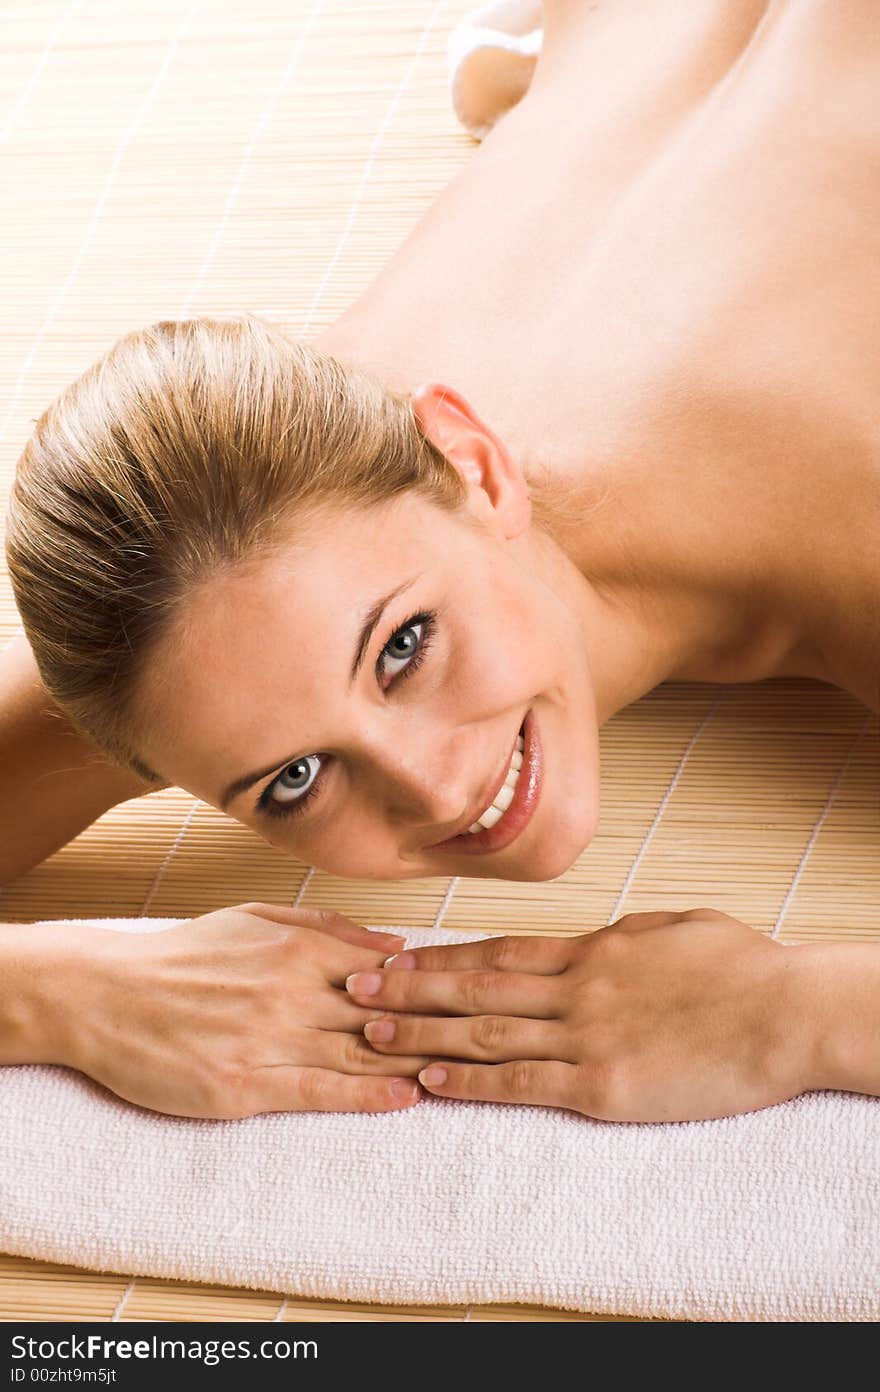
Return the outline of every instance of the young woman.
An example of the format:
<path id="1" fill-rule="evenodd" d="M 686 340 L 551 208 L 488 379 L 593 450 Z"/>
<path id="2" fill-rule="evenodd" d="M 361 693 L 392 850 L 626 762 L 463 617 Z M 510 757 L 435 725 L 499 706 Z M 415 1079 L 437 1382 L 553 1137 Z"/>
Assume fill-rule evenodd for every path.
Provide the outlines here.
<path id="1" fill-rule="evenodd" d="M 257 320 L 164 322 L 126 336 L 45 411 L 17 466 L 6 551 L 25 634 L 2 655 L 0 880 L 10 881 L 117 802 L 173 782 L 311 864 L 345 876 L 554 879 L 589 845 L 599 818 L 598 727 L 665 679 L 734 682 L 803 675 L 836 684 L 880 712 L 880 463 L 877 430 L 880 316 L 878 34 L 872 0 L 736 4 L 699 0 L 666 9 L 660 33 L 649 7 L 546 3 L 544 46 L 529 93 L 494 129 L 364 295 L 309 346 Z M 751 1110 L 820 1086 L 879 1093 L 880 945 L 828 943 L 788 949 L 712 909 L 634 916 L 574 939 L 516 937 L 404 953 L 379 971 L 396 944 L 335 915 L 249 903 L 149 936 L 5 927 L 2 1060 L 69 1062 L 134 1102 L 181 1115 L 238 1116 L 275 1109 L 390 1110 L 435 1095 L 555 1105 L 614 1120 L 685 1120 Z"/>

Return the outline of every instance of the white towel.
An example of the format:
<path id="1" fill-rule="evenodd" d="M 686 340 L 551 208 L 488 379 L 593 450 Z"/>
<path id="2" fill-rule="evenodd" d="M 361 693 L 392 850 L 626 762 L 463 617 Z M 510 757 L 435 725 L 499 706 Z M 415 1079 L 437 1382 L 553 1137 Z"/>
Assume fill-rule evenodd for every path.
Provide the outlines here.
<path id="1" fill-rule="evenodd" d="M 876 1320 L 880 1315 L 880 1098 L 819 1091 L 757 1112 L 719 1120 L 661 1124 L 611 1124 L 559 1109 L 427 1098 L 405 1112 L 374 1114 L 276 1113 L 234 1121 L 177 1119 L 131 1106 L 74 1070 L 30 1064 L 0 1068 L 0 1247 L 9 1253 L 119 1273 L 219 1283 L 336 1300 L 424 1304 L 519 1302 L 587 1311 L 706 1320 Z M 407 931 L 408 945 L 476 940 L 485 934 Z M 127 931 L 165 930 L 181 920 L 101 920 L 101 926 Z"/>
<path id="2" fill-rule="evenodd" d="M 459 119 L 475 138 L 482 140 L 505 112 L 522 97 L 530 84 L 543 38 L 543 7 L 540 0 L 495 0 L 468 13 L 450 33 L 447 54 L 453 107 Z"/>

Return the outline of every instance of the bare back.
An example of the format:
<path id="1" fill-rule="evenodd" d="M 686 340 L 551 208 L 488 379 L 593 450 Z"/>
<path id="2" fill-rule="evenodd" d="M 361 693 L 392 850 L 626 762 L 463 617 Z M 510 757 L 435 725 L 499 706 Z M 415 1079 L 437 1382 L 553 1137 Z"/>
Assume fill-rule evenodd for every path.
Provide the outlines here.
<path id="1" fill-rule="evenodd" d="M 525 466 L 538 460 L 568 480 L 612 480 L 617 511 L 609 520 L 630 551 L 642 547 L 646 573 L 658 574 L 696 554 L 721 585 L 759 569 L 768 548 L 787 548 L 796 603 L 804 606 L 820 655 L 802 673 L 836 681 L 876 708 L 880 639 L 880 458 L 877 403 L 880 396 L 880 108 L 876 100 L 880 32 L 872 0 L 730 4 L 709 0 L 663 8 L 623 4 L 607 9 L 549 2 L 543 52 L 527 96 L 501 120 L 369 288 L 315 343 L 409 391 L 425 381 L 447 381 L 461 391 Z"/>

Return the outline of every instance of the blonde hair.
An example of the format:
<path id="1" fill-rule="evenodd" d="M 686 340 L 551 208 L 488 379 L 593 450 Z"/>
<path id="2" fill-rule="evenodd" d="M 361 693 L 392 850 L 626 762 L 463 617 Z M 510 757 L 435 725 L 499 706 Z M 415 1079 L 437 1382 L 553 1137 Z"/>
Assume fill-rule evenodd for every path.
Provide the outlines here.
<path id="1" fill-rule="evenodd" d="M 133 702 L 148 660 L 178 617 L 188 592 L 222 568 L 248 563 L 278 547 L 291 518 L 314 506 L 374 505 L 412 489 L 447 511 L 461 510 L 467 491 L 457 470 L 421 431 L 408 397 L 312 348 L 255 315 L 163 321 L 125 335 L 44 411 L 18 462 L 8 510 L 6 551 L 15 600 L 44 685 L 74 725 L 115 761 L 158 784 L 163 779 L 140 759 L 132 741 Z"/>

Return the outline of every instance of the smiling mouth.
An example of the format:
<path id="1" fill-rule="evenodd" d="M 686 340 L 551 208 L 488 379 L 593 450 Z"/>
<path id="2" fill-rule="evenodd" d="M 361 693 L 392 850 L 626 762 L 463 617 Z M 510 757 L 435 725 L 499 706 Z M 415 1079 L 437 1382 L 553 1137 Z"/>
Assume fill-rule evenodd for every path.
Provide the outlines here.
<path id="1" fill-rule="evenodd" d="M 453 851 L 459 854 L 488 854 L 502 849 L 513 842 L 531 820 L 540 795 L 543 781 L 543 753 L 533 713 L 529 710 L 521 727 L 507 777 L 512 773 L 520 737 L 522 741 L 522 757 L 509 804 L 491 825 L 473 832 L 468 830 L 429 847 L 431 851 Z M 481 814 L 481 818 L 490 813 L 490 807 L 496 812 L 500 810 L 493 801 Z M 503 785 L 496 793 L 496 797 L 502 794 Z"/>

